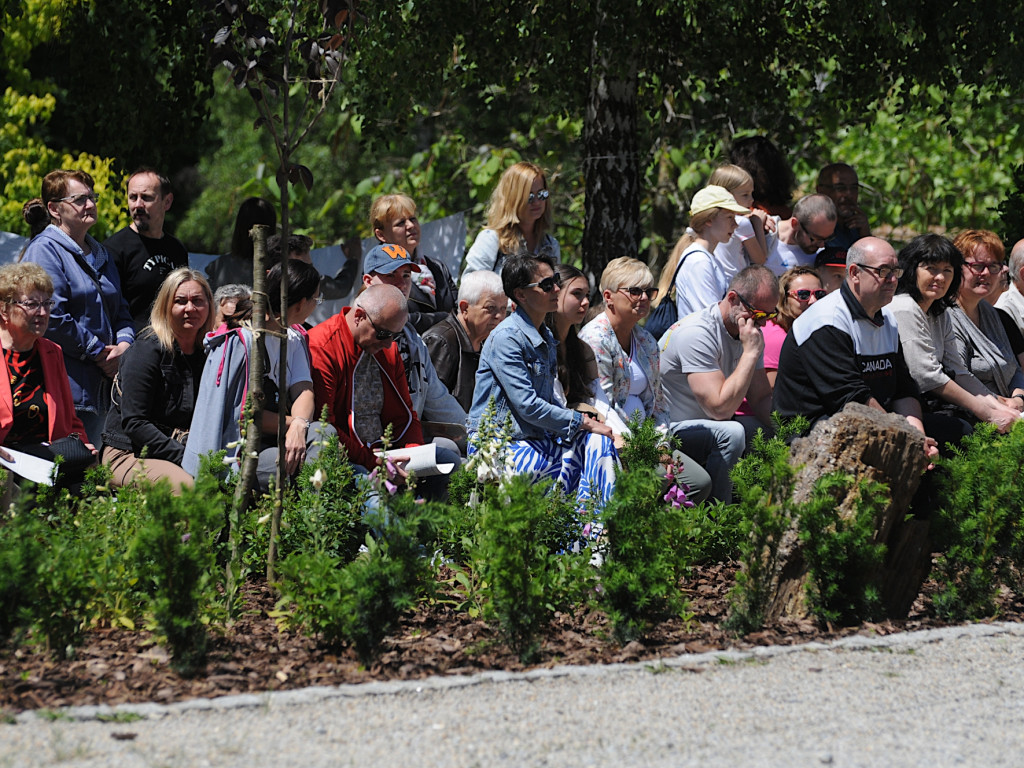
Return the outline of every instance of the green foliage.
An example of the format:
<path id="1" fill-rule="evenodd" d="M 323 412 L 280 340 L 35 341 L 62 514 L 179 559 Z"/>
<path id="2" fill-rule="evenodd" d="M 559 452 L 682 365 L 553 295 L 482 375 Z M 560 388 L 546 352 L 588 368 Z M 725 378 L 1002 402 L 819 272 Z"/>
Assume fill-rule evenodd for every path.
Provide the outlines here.
<path id="1" fill-rule="evenodd" d="M 403 613 L 411 610 L 430 586 L 431 569 L 426 547 L 435 539 L 442 512 L 433 503 L 417 504 L 411 492 L 406 491 L 387 500 L 378 512 L 368 514 L 366 522 L 375 533 L 366 535 L 366 550 L 348 563 L 322 549 L 295 552 L 280 564 L 284 594 L 282 602 L 294 605 L 291 622 L 317 635 L 329 646 L 353 645 L 362 660 L 369 661 L 376 655 L 384 638 L 395 628 Z"/>
<path id="2" fill-rule="evenodd" d="M 769 579 L 774 570 L 782 534 L 788 529 L 793 515 L 791 496 L 795 471 L 788 463 L 789 448 L 777 436 L 767 440 L 760 431 L 755 437 L 751 450 L 734 468 L 731 474 L 734 485 L 734 498 L 743 522 L 741 528 L 743 536 L 740 552 L 741 567 L 736 576 L 736 583 L 730 594 L 730 612 L 725 626 L 731 631 L 744 635 L 762 627 L 770 593 Z"/>
<path id="3" fill-rule="evenodd" d="M 497 486 L 486 486 L 481 503 L 479 525 L 469 549 L 471 568 L 483 584 L 484 618 L 496 623 L 502 638 L 524 663 L 533 659 L 539 649 L 539 637 L 555 610 L 573 605 L 584 594 L 588 573 L 589 552 L 584 548 L 583 554 L 555 554 L 571 541 L 580 541 L 580 527 L 573 505 L 556 491 L 549 493 L 546 484 L 532 484 L 530 477 L 519 475 Z"/>
<path id="4" fill-rule="evenodd" d="M 852 488 L 852 477 L 839 473 L 833 473 L 817 479 L 809 500 L 799 508 L 799 537 L 805 545 L 804 554 L 811 578 L 808 588 L 809 603 L 813 614 L 822 622 L 849 624 L 881 618 L 880 586 L 874 581 L 886 552 L 885 544 L 875 542 L 880 516 L 890 499 L 886 485 L 862 479 L 858 487 L 853 515 L 843 518 L 836 503 Z"/>
<path id="5" fill-rule="evenodd" d="M 354 557 L 366 531 L 361 517 L 369 492 L 355 482 L 355 473 L 336 434 L 325 441 L 315 462 L 304 465 L 284 497 L 278 555 L 283 560 L 293 553 L 307 551 L 322 551 L 346 563 Z M 245 523 L 244 559 L 247 567 L 259 570 L 265 562 L 269 538 L 268 521 L 274 498 L 267 496 L 247 512 Z"/>
<path id="6" fill-rule="evenodd" d="M 205 665 L 207 641 L 206 622 L 216 600 L 216 584 L 217 538 L 224 524 L 228 501 L 208 462 L 204 463 L 193 487 L 181 489 L 180 497 L 173 494 L 169 483 L 141 484 L 144 501 L 138 530 L 131 552 L 156 621 L 170 648 L 172 667 L 185 677 L 198 673 Z"/>
<path id="7" fill-rule="evenodd" d="M 999 204 L 998 209 L 1000 225 L 998 229 L 1004 241 L 1005 246 L 1008 254 L 1016 242 L 1024 237 L 1024 162 L 1015 166 L 1012 171 L 1011 184 L 1006 198 Z"/>
<path id="8" fill-rule="evenodd" d="M 661 458 L 669 449 L 670 439 L 658 431 L 656 423 L 653 418 L 642 418 L 639 413 L 635 413 L 628 423 L 630 433 L 625 439 L 623 448 L 619 452 L 619 457 L 624 469 L 628 471 L 634 468 L 654 468 L 661 462 Z"/>
<path id="9" fill-rule="evenodd" d="M 630 471 L 619 475 L 612 500 L 604 509 L 603 518 L 608 539 L 607 554 L 601 569 L 602 602 L 613 622 L 616 638 L 623 643 L 645 636 L 653 623 L 668 616 L 686 616 L 687 602 L 678 585 L 690 563 L 690 551 L 686 528 L 688 516 L 683 507 L 678 509 L 662 501 L 662 481 L 651 468 L 635 467 Z"/>
<path id="10" fill-rule="evenodd" d="M 692 507 L 682 507 L 677 512 L 683 519 L 682 528 L 685 533 L 689 557 L 692 564 L 717 563 L 733 560 L 739 557 L 744 539 L 744 521 L 739 506 L 715 500 L 701 503 Z"/>
<path id="11" fill-rule="evenodd" d="M 28 623 L 35 601 L 37 574 L 46 556 L 45 545 L 46 527 L 24 502 L 18 508 L 0 511 L 0 646 L 20 627 Z"/>
<path id="12" fill-rule="evenodd" d="M 991 425 L 980 424 L 961 444 L 950 458 L 940 460 L 939 493 L 942 502 L 934 521 L 935 542 L 941 554 L 934 569 L 941 588 L 932 601 L 936 611 L 943 618 L 954 620 L 982 618 L 995 612 L 994 599 L 1000 581 L 1021 593 L 1021 575 L 1024 571 L 1024 526 L 1021 519 L 1024 502 L 1024 426 L 1018 422 L 1008 434 L 1000 437 Z"/>

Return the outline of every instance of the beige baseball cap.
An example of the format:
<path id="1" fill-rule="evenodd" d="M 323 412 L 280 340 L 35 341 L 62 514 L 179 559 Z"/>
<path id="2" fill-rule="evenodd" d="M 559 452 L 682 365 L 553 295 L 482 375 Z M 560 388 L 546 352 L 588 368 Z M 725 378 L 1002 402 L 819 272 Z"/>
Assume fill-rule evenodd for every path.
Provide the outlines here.
<path id="1" fill-rule="evenodd" d="M 732 194 L 722 186 L 710 185 L 699 191 L 693 196 L 689 213 L 691 217 L 703 212 L 716 208 L 721 208 L 742 215 L 750 214 L 750 210 L 738 204 Z"/>

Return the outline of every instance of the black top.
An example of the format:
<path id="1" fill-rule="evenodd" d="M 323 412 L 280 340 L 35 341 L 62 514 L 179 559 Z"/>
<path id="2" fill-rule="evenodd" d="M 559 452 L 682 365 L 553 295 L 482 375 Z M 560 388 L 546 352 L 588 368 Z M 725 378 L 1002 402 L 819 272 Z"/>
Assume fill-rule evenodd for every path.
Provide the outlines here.
<path id="1" fill-rule="evenodd" d="M 436 288 L 434 297 L 421 289 L 413 282 L 408 302 L 409 321 L 420 335 L 446 318 L 449 313 L 456 307 L 457 297 L 457 289 L 450 272 L 444 264 L 429 257 L 424 257 L 428 268 L 433 276 Z"/>
<path id="2" fill-rule="evenodd" d="M 103 435 L 104 444 L 139 455 L 148 446 L 147 457 L 171 461 L 180 465 L 184 454 L 184 445 L 171 437 L 174 429 L 189 430 L 204 366 L 205 358 L 201 343 L 194 354 L 184 355 L 176 344 L 173 351 L 165 351 L 151 332 L 142 334 L 133 346 L 122 356 Z"/>
<path id="3" fill-rule="evenodd" d="M 127 226 L 113 235 L 104 242 L 120 275 L 122 292 L 129 304 L 130 311 L 137 331 L 149 324 L 150 312 L 158 291 L 166 276 L 176 268 L 188 265 L 188 252 L 184 245 L 171 235 L 165 234 L 159 239 L 144 237 Z"/>

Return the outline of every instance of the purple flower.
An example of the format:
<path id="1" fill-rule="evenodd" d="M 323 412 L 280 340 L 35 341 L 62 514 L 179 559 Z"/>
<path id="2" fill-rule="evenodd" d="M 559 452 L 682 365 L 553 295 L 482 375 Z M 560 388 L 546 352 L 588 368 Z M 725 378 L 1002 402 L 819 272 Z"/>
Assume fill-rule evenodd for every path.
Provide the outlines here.
<path id="1" fill-rule="evenodd" d="M 181 543 L 186 543 L 190 540 L 191 536 L 191 534 L 187 532 L 181 536 Z"/>

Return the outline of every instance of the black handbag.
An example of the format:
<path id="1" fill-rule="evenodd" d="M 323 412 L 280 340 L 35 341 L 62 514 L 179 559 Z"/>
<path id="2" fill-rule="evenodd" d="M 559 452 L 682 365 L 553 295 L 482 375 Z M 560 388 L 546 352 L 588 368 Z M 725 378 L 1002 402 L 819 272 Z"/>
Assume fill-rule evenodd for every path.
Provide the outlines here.
<path id="1" fill-rule="evenodd" d="M 84 480 L 85 471 L 96 464 L 97 456 L 92 453 L 77 434 L 73 434 L 55 440 L 48 444 L 25 444 L 13 446 L 17 450 L 27 454 L 51 461 L 61 458 L 57 471 L 56 482 L 63 486 L 79 483 Z"/>
<path id="2" fill-rule="evenodd" d="M 671 286 L 660 303 L 650 311 L 644 327 L 657 341 L 679 318 L 675 300 L 675 283 L 680 269 L 689 253 L 683 253 L 674 271 Z"/>

